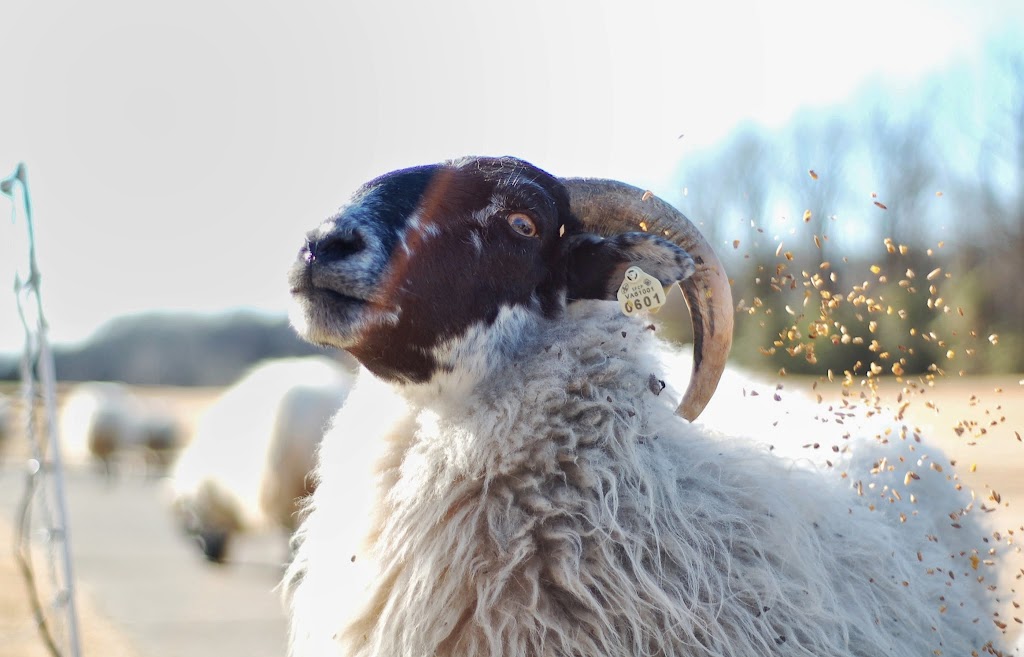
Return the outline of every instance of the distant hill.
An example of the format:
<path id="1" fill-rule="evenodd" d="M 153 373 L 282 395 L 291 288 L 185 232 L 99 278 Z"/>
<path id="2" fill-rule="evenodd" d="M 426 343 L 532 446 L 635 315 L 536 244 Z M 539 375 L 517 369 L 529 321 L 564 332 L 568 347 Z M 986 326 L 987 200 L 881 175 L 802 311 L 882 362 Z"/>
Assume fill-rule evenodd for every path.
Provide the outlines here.
<path id="1" fill-rule="evenodd" d="M 221 315 L 175 314 L 154 313 L 117 318 L 105 325 L 91 338 L 78 346 L 53 348 L 57 379 L 67 381 L 108 380 L 140 385 L 213 386 L 231 383 L 252 364 L 265 358 L 328 353 L 300 340 L 289 326 L 286 319 L 245 312 Z M 0 380 L 19 379 L 18 356 L 0 356 Z"/>

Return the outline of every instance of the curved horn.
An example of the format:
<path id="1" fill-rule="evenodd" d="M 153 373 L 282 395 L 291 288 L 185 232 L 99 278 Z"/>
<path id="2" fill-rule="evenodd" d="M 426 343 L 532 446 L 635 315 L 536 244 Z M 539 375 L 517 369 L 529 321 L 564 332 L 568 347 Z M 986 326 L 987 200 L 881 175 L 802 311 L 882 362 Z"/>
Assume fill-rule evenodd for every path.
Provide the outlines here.
<path id="1" fill-rule="evenodd" d="M 602 179 L 570 178 L 561 180 L 569 192 L 572 211 L 590 231 L 606 236 L 632 231 L 643 230 L 662 236 L 684 249 L 694 260 L 696 273 L 680 283 L 693 325 L 694 353 L 691 379 L 676 413 L 691 421 L 696 419 L 711 399 L 724 369 L 732 341 L 733 325 L 733 305 L 730 285 L 724 268 L 710 245 L 696 227 L 683 214 L 661 199 L 636 187 L 616 181 Z"/>

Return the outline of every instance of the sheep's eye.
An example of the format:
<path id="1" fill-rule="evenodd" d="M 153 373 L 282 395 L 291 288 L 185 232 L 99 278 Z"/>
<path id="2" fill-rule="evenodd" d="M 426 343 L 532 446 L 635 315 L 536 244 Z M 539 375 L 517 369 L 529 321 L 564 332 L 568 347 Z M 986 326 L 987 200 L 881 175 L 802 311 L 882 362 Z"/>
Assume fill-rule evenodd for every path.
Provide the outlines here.
<path id="1" fill-rule="evenodd" d="M 507 220 L 510 226 L 518 233 L 526 237 L 536 237 L 538 232 L 534 222 L 530 217 L 522 213 L 513 213 L 508 216 Z"/>

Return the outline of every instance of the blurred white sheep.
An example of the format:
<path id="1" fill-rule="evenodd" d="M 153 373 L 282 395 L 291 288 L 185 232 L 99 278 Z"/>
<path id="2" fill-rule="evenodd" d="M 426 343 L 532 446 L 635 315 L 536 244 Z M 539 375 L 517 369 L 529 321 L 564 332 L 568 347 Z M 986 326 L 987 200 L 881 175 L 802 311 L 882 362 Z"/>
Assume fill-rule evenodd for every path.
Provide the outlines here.
<path id="1" fill-rule="evenodd" d="M 108 480 L 115 475 L 118 461 L 127 456 L 142 457 L 149 474 L 162 474 L 173 455 L 181 446 L 182 433 L 177 419 L 170 409 L 156 400 L 142 399 L 124 384 L 113 382 L 88 382 L 75 385 L 68 393 L 61 408 L 59 422 L 64 460 L 69 467 L 74 468 L 94 463 Z"/>
<path id="2" fill-rule="evenodd" d="M 224 562 L 233 534 L 281 527 L 289 533 L 296 527 L 297 502 L 313 491 L 308 475 L 315 464 L 316 450 L 333 414 L 341 407 L 354 381 L 354 370 L 324 356 L 264 361 L 222 393 L 199 419 L 192 439 L 173 468 L 170 481 L 172 509 L 183 527 L 197 538 L 206 558 L 214 562 Z"/>

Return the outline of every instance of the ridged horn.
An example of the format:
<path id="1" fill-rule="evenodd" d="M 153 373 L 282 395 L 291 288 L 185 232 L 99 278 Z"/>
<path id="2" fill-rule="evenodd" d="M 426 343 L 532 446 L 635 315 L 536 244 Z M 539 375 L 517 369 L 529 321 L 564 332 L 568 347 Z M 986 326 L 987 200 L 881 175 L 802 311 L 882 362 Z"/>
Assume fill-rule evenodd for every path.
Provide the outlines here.
<path id="1" fill-rule="evenodd" d="M 615 180 L 580 178 L 561 179 L 569 192 L 572 211 L 590 231 L 605 236 L 641 230 L 664 237 L 684 249 L 694 260 L 697 272 L 680 284 L 692 319 L 694 341 L 692 376 L 676 413 L 691 421 L 698 417 L 712 397 L 725 367 L 733 336 L 733 305 L 730 285 L 725 270 L 711 246 L 695 226 L 679 211 L 661 199 L 636 187 Z"/>

